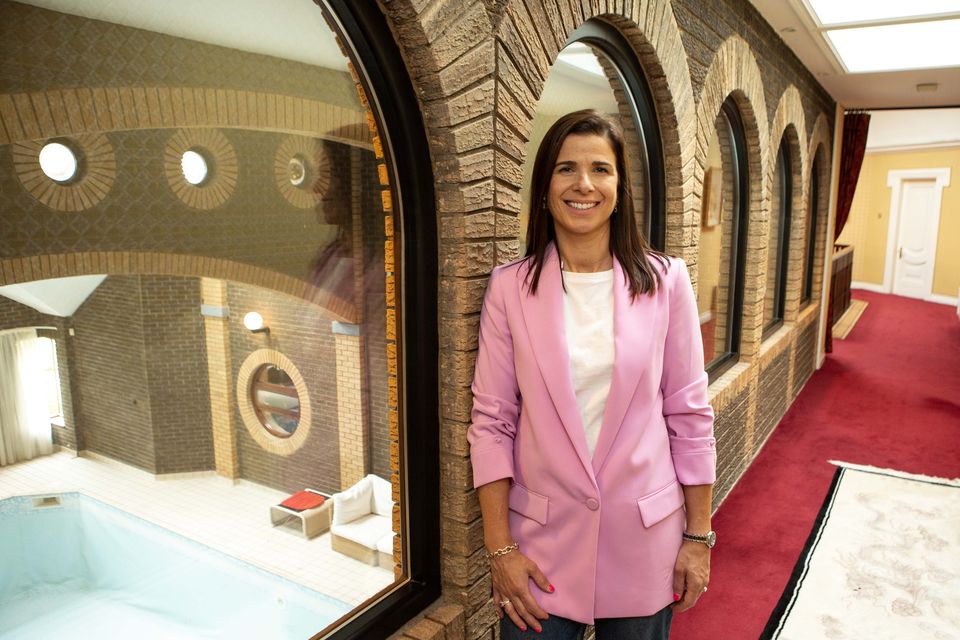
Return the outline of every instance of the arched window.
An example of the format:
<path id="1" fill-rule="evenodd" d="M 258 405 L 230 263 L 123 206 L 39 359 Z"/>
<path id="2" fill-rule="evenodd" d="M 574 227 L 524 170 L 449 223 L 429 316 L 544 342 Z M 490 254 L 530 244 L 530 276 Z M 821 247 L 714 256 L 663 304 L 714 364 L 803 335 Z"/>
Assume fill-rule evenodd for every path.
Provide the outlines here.
<path id="1" fill-rule="evenodd" d="M 538 103 L 524 167 L 524 186 L 521 194 L 525 205 L 529 204 L 529 187 L 534 157 L 544 134 L 560 116 L 576 110 L 592 108 L 607 114 L 620 123 L 625 136 L 634 204 L 638 225 L 652 246 L 661 249 L 664 245 L 665 223 L 665 196 L 662 148 L 653 99 L 640 63 L 626 38 L 610 24 L 596 19 L 588 21 L 572 33 L 551 70 Z M 524 205 L 521 217 L 521 242 L 525 240 L 528 207 Z"/>
<path id="2" fill-rule="evenodd" d="M 820 179 L 821 161 L 817 152 L 811 172 L 810 185 L 805 229 L 806 237 L 806 243 L 803 260 L 803 280 L 801 298 L 801 305 L 809 304 L 812 300 L 814 266 L 816 261 L 816 245 L 818 230 L 819 209 L 821 188 L 820 187 Z"/>
<path id="3" fill-rule="evenodd" d="M 703 191 L 698 266 L 698 303 L 707 372 L 712 380 L 736 362 L 739 356 L 745 256 L 749 195 L 749 187 L 746 140 L 741 116 L 733 98 L 728 96 L 715 120 L 708 149 Z"/>
<path id="4" fill-rule="evenodd" d="M 763 338 L 767 337 L 778 329 L 783 323 L 786 292 L 786 275 L 788 264 L 793 192 L 792 167 L 788 137 L 785 133 L 779 146 L 773 182 L 768 233 L 768 247 L 766 271 L 766 290 L 763 311 Z"/>

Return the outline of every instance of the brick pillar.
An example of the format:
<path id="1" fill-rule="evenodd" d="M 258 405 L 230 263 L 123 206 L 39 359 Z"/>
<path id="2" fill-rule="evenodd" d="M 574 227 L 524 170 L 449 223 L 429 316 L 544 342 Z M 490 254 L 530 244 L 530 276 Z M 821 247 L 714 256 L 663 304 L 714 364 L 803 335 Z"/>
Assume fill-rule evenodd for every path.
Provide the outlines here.
<path id="1" fill-rule="evenodd" d="M 337 409 L 339 432 L 340 470 L 341 488 L 348 488 L 366 475 L 369 445 L 368 434 L 364 424 L 364 406 L 362 390 L 362 337 L 360 336 L 359 325 L 335 322 L 332 328 L 335 338 L 337 393 Z"/>
<path id="2" fill-rule="evenodd" d="M 226 283 L 220 279 L 201 278 L 201 300 L 206 344 L 215 467 L 217 473 L 228 478 L 238 478 L 240 474 L 234 425 L 234 387 L 231 371 L 231 356 L 230 349 Z"/>

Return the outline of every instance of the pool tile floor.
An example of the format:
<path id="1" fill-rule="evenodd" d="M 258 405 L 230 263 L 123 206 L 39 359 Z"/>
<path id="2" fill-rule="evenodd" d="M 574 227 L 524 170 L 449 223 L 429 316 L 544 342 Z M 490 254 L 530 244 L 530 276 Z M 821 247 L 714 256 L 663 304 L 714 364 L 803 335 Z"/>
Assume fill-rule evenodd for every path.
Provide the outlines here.
<path id="1" fill-rule="evenodd" d="M 48 456 L 0 468 L 0 499 L 15 496 L 77 491 L 112 505 L 125 511 L 356 607 L 394 581 L 392 571 L 367 565 L 332 550 L 328 532 L 308 540 L 300 535 L 297 525 L 272 527 L 268 508 L 288 497 L 285 493 L 245 481 L 232 482 L 211 472 L 160 477 L 101 456 L 84 454 L 81 458 L 68 450 Z"/>

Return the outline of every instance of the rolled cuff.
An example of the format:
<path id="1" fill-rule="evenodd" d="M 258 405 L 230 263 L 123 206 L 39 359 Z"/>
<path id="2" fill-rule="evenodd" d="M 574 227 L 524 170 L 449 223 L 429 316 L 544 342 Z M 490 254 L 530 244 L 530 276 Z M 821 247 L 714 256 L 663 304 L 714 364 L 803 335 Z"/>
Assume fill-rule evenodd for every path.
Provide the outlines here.
<path id="1" fill-rule="evenodd" d="M 671 452 L 677 478 L 681 485 L 698 485 L 713 484 L 716 479 L 716 458 L 715 439 L 710 437 L 702 438 L 671 438 Z"/>
<path id="2" fill-rule="evenodd" d="M 470 453 L 473 472 L 473 480 L 475 488 L 497 480 L 514 477 L 513 450 L 512 452 L 513 439 L 501 437 L 488 437 L 479 439 L 472 444 Z"/>

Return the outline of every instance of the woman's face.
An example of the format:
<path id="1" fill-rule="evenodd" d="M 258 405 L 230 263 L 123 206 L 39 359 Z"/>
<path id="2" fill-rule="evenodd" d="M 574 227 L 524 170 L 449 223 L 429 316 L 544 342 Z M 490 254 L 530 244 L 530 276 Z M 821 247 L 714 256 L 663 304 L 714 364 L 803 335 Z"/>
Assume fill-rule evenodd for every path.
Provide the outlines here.
<path id="1" fill-rule="evenodd" d="M 565 243 L 609 239 L 610 216 L 616 205 L 618 181 L 616 157 L 610 142 L 604 137 L 592 134 L 570 134 L 562 144 L 551 177 L 548 193 L 548 208 L 554 220 L 558 242 Z"/>

